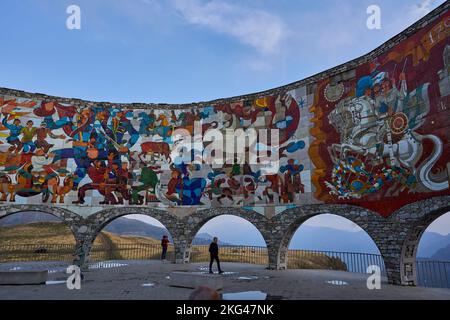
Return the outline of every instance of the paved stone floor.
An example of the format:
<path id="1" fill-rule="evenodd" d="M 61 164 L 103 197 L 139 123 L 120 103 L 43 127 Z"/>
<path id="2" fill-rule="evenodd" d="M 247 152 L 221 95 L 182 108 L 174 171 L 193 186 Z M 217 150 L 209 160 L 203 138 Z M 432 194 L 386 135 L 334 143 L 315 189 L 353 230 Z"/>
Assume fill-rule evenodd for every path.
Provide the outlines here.
<path id="1" fill-rule="evenodd" d="M 392 286 L 383 281 L 381 290 L 368 290 L 366 286 L 367 275 L 335 271 L 313 270 L 291 270 L 279 271 L 267 270 L 262 266 L 232 263 L 223 263 L 223 269 L 231 274 L 224 275 L 224 288 L 221 293 L 231 293 L 247 291 L 262 291 L 276 299 L 370 299 L 441 299 L 450 300 L 450 289 Z M 153 261 L 120 261 L 127 266 L 92 269 L 86 273 L 81 290 L 68 290 L 64 283 L 30 286 L 0 286 L 0 300 L 15 299 L 152 299 L 187 299 L 192 289 L 170 287 L 168 277 L 172 271 L 201 271 L 206 264 L 196 264 L 182 265 Z M 9 270 L 15 267 L 24 270 L 37 269 L 50 269 L 49 280 L 64 280 L 68 278 L 64 271 L 64 266 L 60 264 L 20 263 L 22 264 L 0 264 L 0 270 Z M 345 282 L 347 285 L 335 285 L 327 282 L 333 280 Z M 256 276 L 257 279 L 243 280 L 238 277 Z M 142 286 L 150 283 L 154 285 Z"/>

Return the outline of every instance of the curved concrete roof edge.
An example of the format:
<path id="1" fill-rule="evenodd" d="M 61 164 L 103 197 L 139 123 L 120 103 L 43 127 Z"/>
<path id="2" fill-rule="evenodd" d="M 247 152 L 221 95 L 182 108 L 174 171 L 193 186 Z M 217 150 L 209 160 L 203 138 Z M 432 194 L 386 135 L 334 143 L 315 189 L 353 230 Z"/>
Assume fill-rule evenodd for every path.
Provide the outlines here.
<path id="1" fill-rule="evenodd" d="M 17 97 L 44 100 L 56 100 L 62 103 L 66 103 L 74 105 L 100 104 L 106 107 L 111 106 L 122 107 L 132 109 L 144 108 L 159 109 L 185 109 L 195 107 L 203 107 L 212 105 L 230 103 L 244 100 L 253 99 L 289 91 L 305 85 L 313 83 L 325 78 L 334 76 L 352 70 L 361 65 L 386 52 L 403 40 L 407 38 L 445 13 L 450 6 L 450 1 L 447 1 L 421 19 L 416 22 L 406 29 L 367 54 L 332 68 L 321 72 L 306 78 L 289 84 L 259 92 L 226 98 L 221 98 L 209 101 L 180 104 L 154 103 L 117 103 L 109 102 L 91 101 L 74 98 L 69 98 L 53 96 L 40 93 L 32 93 L 19 90 L 0 87 L 0 94 L 13 96 Z"/>

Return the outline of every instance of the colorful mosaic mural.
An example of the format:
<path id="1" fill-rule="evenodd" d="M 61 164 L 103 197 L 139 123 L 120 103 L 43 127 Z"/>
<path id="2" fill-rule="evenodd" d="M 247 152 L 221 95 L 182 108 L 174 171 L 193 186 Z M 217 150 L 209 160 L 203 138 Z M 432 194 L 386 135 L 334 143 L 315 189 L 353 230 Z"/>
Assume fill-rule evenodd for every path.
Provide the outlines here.
<path id="1" fill-rule="evenodd" d="M 3 93 L 0 97 L 0 193 L 2 202 L 19 203 L 99 206 L 103 205 L 174 206 L 240 206 L 245 208 L 275 206 L 285 207 L 314 203 L 351 203 L 375 210 L 386 216 L 404 204 L 436 195 L 449 194 L 450 82 L 450 17 L 448 12 L 437 20 L 383 54 L 351 70 L 286 90 L 277 90 L 275 94 L 249 99 L 232 99 L 208 105 L 166 107 L 119 105 L 85 102 L 69 103 L 63 99 Z M 271 144 L 265 139 L 250 140 L 241 151 L 231 152 L 231 160 L 221 164 L 200 161 L 216 142 L 212 139 L 196 140 L 196 133 L 203 137 L 213 130 L 225 133 L 240 130 L 247 132 L 252 129 L 278 133 L 277 144 Z M 259 163 L 251 163 L 245 154 L 254 150 L 258 158 L 277 155 L 277 171 L 269 172 Z M 195 148 L 187 150 L 180 148 L 176 133 L 181 130 L 192 136 Z"/>
<path id="2" fill-rule="evenodd" d="M 360 204 L 386 215 L 408 202 L 448 192 L 449 180 L 450 95 L 449 75 L 450 67 L 450 19 L 448 12 L 440 20 L 404 41 L 388 52 L 355 69 L 350 79 L 324 79 L 317 84 L 315 102 L 311 110 L 315 115 L 315 126 L 312 132 L 316 139 L 310 153 L 317 168 L 312 178 L 316 188 L 315 197 L 323 201 Z"/>
<path id="3" fill-rule="evenodd" d="M 247 205 L 289 203 L 298 202 L 300 194 L 305 193 L 305 186 L 301 181 L 308 165 L 307 150 L 308 132 L 300 129 L 301 111 L 295 99 L 289 94 L 250 101 L 183 110 L 159 110 L 106 108 L 99 105 L 74 106 L 47 100 L 32 100 L 3 96 L 0 101 L 2 117 L 0 130 L 1 200 L 12 202 L 45 202 L 70 204 L 113 205 L 145 205 L 152 203 L 159 205 Z M 194 163 L 174 152 L 176 148 L 175 131 L 182 129 L 193 135 L 196 123 L 200 123 L 201 134 L 205 134 L 209 129 L 230 130 L 255 128 L 277 129 L 280 134 L 279 144 L 275 146 L 263 145 L 258 140 L 245 149 L 274 148 L 280 155 L 279 172 L 263 176 L 259 167 L 236 157 L 233 162 L 218 168 L 206 163 Z M 207 147 L 207 141 L 199 149 Z"/>

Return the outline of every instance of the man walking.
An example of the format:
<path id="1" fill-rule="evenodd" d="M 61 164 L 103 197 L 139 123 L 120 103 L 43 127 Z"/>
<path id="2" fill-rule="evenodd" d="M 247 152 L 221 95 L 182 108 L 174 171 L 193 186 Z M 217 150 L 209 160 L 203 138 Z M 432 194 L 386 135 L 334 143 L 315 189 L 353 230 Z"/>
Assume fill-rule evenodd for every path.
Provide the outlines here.
<path id="1" fill-rule="evenodd" d="M 161 260 L 166 260 L 166 256 L 169 242 L 168 236 L 167 235 L 163 235 L 163 237 L 161 241 L 162 252 L 161 256 Z"/>
<path id="2" fill-rule="evenodd" d="M 218 237 L 214 237 L 212 242 L 209 247 L 210 257 L 209 273 L 213 274 L 212 267 L 214 260 L 216 260 L 219 272 L 219 274 L 222 274 L 224 272 L 221 270 L 219 258 Z"/>

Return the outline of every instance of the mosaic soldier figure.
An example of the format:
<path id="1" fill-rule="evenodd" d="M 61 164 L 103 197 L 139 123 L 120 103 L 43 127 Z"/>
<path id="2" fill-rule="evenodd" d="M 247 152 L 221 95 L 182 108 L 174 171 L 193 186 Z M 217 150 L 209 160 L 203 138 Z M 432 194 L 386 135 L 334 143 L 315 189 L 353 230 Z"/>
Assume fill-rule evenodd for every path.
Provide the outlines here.
<path id="1" fill-rule="evenodd" d="M 36 147 L 35 143 L 34 143 L 33 139 L 36 133 L 37 128 L 33 127 L 33 123 L 34 124 L 32 120 L 28 120 L 26 124 L 26 126 L 21 129 L 22 136 L 22 140 L 21 141 L 23 145 L 23 152 L 28 153 L 32 153 L 35 151 Z"/>
<path id="2" fill-rule="evenodd" d="M 4 115 L 4 117 L 2 121 L 2 123 L 6 128 L 10 130 L 10 133 L 6 140 L 11 146 L 8 151 L 10 152 L 14 152 L 19 153 L 22 148 L 22 142 L 21 142 L 19 137 L 23 128 L 20 119 L 14 119 L 13 124 L 9 124 L 8 121 L 8 115 Z"/>
<path id="3" fill-rule="evenodd" d="M 42 122 L 39 128 L 36 129 L 36 138 L 37 138 L 34 143 L 37 149 L 38 148 L 42 148 L 46 154 L 54 145 L 47 142 L 46 140 L 48 136 L 53 139 L 65 139 L 65 135 L 57 135 L 53 134 L 51 129 L 47 128 L 47 124 L 46 122 Z"/>
<path id="4" fill-rule="evenodd" d="M 77 204 L 84 204 L 85 200 L 86 192 L 89 190 L 99 190 L 100 194 L 105 195 L 106 178 L 108 174 L 107 168 L 102 165 L 102 161 L 98 160 L 94 160 L 94 165 L 89 167 L 87 171 L 88 171 L 88 175 L 92 182 L 85 184 L 79 188 L 78 193 L 78 199 L 72 203 Z M 99 204 L 106 204 L 106 196 L 104 200 Z"/>

